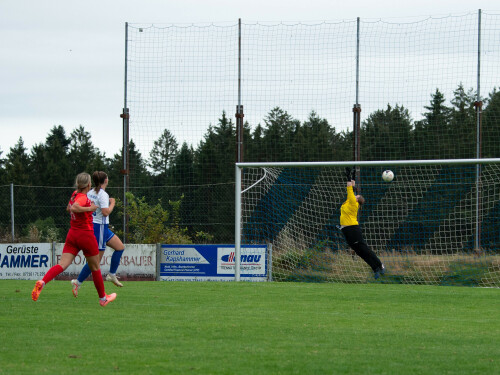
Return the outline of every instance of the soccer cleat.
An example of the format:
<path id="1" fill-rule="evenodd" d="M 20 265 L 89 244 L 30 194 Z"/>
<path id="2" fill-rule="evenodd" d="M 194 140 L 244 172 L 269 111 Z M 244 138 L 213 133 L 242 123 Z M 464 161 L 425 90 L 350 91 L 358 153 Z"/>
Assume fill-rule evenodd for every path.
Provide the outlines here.
<path id="1" fill-rule="evenodd" d="M 382 266 L 376 269 L 374 273 L 374 277 L 376 280 L 380 278 L 381 275 L 384 275 L 386 270 L 384 265 L 382 263 Z"/>
<path id="2" fill-rule="evenodd" d="M 72 291 L 72 292 L 75 298 L 78 297 L 78 291 L 81 286 L 82 285 L 77 282 L 77 279 L 73 279 L 72 281 L 71 279 Z"/>
<path id="3" fill-rule="evenodd" d="M 32 297 L 33 301 L 37 301 L 39 297 L 40 293 L 43 288 L 45 284 L 42 280 L 38 280 L 36 283 L 34 288 L 32 292 Z"/>
<path id="4" fill-rule="evenodd" d="M 109 303 L 115 300 L 116 298 L 116 293 L 113 293 L 109 295 L 106 295 L 106 299 L 104 300 L 100 300 L 99 302 L 102 307 L 106 306 Z"/>
<path id="5" fill-rule="evenodd" d="M 380 269 L 380 273 L 381 275 L 385 275 L 386 269 L 384 265 L 382 263 L 382 265 Z"/>
<path id="6" fill-rule="evenodd" d="M 123 287 L 123 284 L 119 281 L 117 276 L 115 275 L 107 274 L 106 279 L 106 281 L 110 281 L 114 283 L 115 285 L 119 287 Z"/>

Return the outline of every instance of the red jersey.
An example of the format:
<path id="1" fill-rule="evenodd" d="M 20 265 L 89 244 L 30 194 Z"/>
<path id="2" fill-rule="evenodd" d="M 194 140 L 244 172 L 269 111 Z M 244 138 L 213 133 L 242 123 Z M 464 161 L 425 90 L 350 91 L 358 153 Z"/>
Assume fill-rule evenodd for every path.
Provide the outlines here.
<path id="1" fill-rule="evenodd" d="M 91 231 L 93 232 L 93 212 L 89 211 L 90 212 L 85 212 L 77 213 L 71 212 L 70 227 L 73 229 Z M 82 207 L 90 207 L 91 203 L 86 194 L 75 191 L 72 195 L 70 199 L 69 204 L 71 207 L 74 203 L 78 203 Z"/>

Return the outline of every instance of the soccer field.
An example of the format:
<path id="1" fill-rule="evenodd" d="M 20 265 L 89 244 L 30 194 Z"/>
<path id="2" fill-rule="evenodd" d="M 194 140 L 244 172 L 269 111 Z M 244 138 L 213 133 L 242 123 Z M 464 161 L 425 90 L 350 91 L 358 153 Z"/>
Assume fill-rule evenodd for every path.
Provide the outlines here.
<path id="1" fill-rule="evenodd" d="M 0 374 L 377 374 L 499 374 L 500 365 L 500 289 L 374 284 L 249 283 L 189 282 L 127 282 L 121 290 L 106 282 L 107 292 L 118 292 L 117 300 L 104 308 L 99 306 L 93 283 L 88 282 L 83 286 L 77 299 L 72 296 L 70 283 L 66 281 L 52 281 L 44 288 L 37 303 L 30 300 L 34 281 L 0 280 Z"/>

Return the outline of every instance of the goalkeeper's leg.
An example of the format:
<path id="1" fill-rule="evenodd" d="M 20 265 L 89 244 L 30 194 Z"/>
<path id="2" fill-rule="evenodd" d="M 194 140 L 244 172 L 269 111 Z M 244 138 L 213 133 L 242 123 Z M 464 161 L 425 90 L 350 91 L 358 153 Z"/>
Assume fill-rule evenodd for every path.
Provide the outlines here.
<path id="1" fill-rule="evenodd" d="M 350 245 L 359 257 L 360 256 L 372 269 L 375 272 L 382 269 L 383 267 L 382 263 L 375 253 L 372 251 L 364 241 L 363 241 Z"/>
<path id="2" fill-rule="evenodd" d="M 348 244 L 356 253 L 359 256 L 372 268 L 373 272 L 377 272 L 384 269 L 382 263 L 375 253 L 374 253 L 366 243 L 363 238 L 360 227 L 357 225 L 343 227 L 342 230 Z"/>

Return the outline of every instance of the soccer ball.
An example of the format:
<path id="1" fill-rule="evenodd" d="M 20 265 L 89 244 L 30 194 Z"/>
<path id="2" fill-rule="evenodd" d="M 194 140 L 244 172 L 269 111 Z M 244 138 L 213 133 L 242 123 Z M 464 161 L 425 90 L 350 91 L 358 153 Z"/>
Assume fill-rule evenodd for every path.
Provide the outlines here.
<path id="1" fill-rule="evenodd" d="M 394 178 L 394 173 L 390 170 L 385 170 L 382 174 L 382 179 L 386 182 L 391 182 Z"/>

